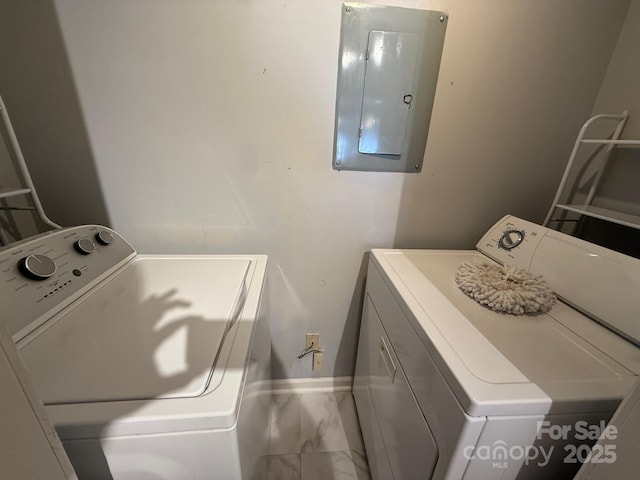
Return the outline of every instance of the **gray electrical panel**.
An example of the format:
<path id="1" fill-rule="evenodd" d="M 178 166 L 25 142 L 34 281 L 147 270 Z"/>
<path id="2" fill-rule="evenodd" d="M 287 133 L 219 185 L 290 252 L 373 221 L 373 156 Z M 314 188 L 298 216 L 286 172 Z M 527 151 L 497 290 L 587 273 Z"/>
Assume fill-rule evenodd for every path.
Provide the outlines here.
<path id="1" fill-rule="evenodd" d="M 343 5 L 338 73 L 333 168 L 339 170 L 420 172 L 422 165 L 448 16 L 442 12 L 350 3 Z"/>

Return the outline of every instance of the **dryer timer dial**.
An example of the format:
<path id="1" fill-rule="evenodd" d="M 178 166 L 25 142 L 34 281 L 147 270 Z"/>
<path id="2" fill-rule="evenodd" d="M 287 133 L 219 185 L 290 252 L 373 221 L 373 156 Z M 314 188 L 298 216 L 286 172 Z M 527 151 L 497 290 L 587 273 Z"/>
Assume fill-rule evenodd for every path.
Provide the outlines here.
<path id="1" fill-rule="evenodd" d="M 499 248 L 509 251 L 521 244 L 525 237 L 525 233 L 523 230 L 513 229 L 507 229 L 502 235 L 498 243 Z"/>

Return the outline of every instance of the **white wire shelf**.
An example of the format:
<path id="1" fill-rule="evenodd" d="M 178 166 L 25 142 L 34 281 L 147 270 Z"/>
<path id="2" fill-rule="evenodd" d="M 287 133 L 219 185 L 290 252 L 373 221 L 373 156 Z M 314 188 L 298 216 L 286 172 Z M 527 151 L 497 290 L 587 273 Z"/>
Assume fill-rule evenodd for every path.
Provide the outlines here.
<path id="1" fill-rule="evenodd" d="M 587 144 L 591 144 L 610 145 L 615 146 L 619 148 L 640 148 L 640 140 L 630 140 L 616 139 L 618 140 L 610 139 L 581 139 L 581 143 Z"/>
<path id="2" fill-rule="evenodd" d="M 618 114 L 599 114 L 593 116 L 585 122 L 578 134 L 554 199 L 545 219 L 543 225 L 547 226 L 550 221 L 562 222 L 562 219 L 552 219 L 555 210 L 559 209 L 637 229 L 640 229 L 640 216 L 592 205 L 608 162 L 614 150 L 618 148 L 640 148 L 640 139 L 624 139 L 620 138 L 628 118 L 628 110 Z M 603 156 L 593 177 L 592 183 L 583 204 L 560 203 L 561 199 L 565 202 L 571 202 L 570 197 L 567 201 L 566 187 L 572 168 L 580 147 L 585 144 L 598 145 L 604 146 L 601 153 Z M 610 137 L 605 139 L 599 138 L 585 138 L 588 128 L 596 122 L 609 122 L 614 121 L 615 127 Z"/>
<path id="3" fill-rule="evenodd" d="M 571 204 L 556 204 L 556 208 L 595 218 L 637 229 L 640 229 L 640 216 L 625 213 L 618 211 L 591 205 L 588 206 Z"/>
<path id="4" fill-rule="evenodd" d="M 6 136 L 4 143 L 9 150 L 11 158 L 15 160 L 15 166 L 16 172 L 21 180 L 21 188 L 6 188 L 0 189 L 0 199 L 18 196 L 25 195 L 30 204 L 29 207 L 11 207 L 6 205 L 2 205 L 2 210 L 21 210 L 27 208 L 33 207 L 41 221 L 54 228 L 61 228 L 61 226 L 49 219 L 44 211 L 28 169 L 5 105 L 0 95 L 0 128 Z M 0 228 L 0 245 L 6 245 L 10 240 L 7 235 L 4 228 Z"/>
<path id="5" fill-rule="evenodd" d="M 17 196 L 30 194 L 32 190 L 30 188 L 22 189 L 13 189 L 3 188 L 5 189 L 0 189 L 0 199 L 12 197 Z"/>

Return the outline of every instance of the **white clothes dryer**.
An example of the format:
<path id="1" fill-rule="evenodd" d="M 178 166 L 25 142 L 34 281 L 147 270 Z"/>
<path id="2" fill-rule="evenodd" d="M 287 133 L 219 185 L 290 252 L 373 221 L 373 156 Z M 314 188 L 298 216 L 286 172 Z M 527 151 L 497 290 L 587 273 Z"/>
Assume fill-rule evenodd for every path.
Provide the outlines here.
<path id="1" fill-rule="evenodd" d="M 268 259 L 261 255 L 139 255 L 117 232 L 100 226 L 81 226 L 52 231 L 0 250 L 0 301 L 3 306 L 2 318 L 12 335 L 22 359 L 71 460 L 80 478 L 101 479 L 238 479 L 263 478 L 268 437 L 270 358 L 270 339 L 262 297 Z"/>
<path id="2" fill-rule="evenodd" d="M 369 263 L 365 300 L 353 390 L 373 479 L 379 480 L 443 479 L 454 480 L 572 478 L 582 462 L 614 460 L 614 445 L 597 457 L 590 448 L 640 374 L 640 297 L 640 261 L 618 253 L 508 215 L 491 228 L 477 244 L 477 250 L 373 250 Z M 464 262 L 514 265 L 542 275 L 561 299 L 546 314 L 517 316 L 494 312 L 465 295 L 454 282 L 455 272 Z"/>

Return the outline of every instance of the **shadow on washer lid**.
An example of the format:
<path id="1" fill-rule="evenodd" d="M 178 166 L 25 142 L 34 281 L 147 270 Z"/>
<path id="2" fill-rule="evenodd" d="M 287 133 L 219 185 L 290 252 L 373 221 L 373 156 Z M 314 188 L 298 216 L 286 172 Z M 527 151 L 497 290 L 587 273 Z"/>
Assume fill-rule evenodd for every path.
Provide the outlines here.
<path id="1" fill-rule="evenodd" d="M 206 390 L 214 368 L 229 368 L 233 366 L 214 366 L 226 330 L 242 308 L 245 278 L 251 263 L 250 259 L 198 256 L 138 256 L 133 262 L 51 319 L 19 346 L 21 356 L 45 404 L 61 404 L 199 396 Z"/>

